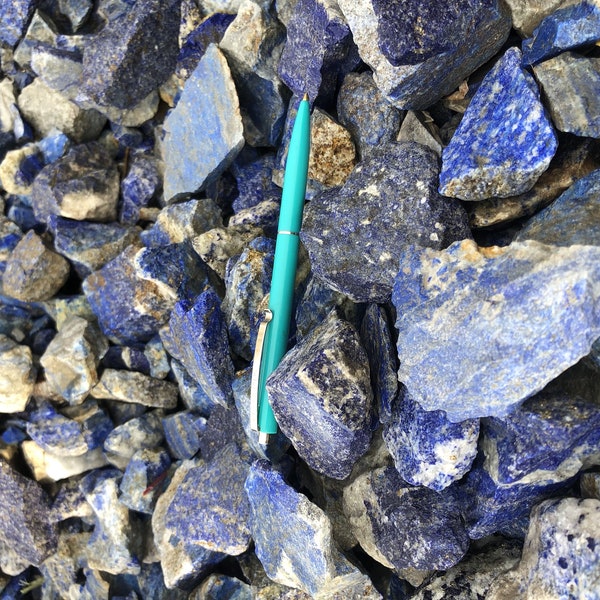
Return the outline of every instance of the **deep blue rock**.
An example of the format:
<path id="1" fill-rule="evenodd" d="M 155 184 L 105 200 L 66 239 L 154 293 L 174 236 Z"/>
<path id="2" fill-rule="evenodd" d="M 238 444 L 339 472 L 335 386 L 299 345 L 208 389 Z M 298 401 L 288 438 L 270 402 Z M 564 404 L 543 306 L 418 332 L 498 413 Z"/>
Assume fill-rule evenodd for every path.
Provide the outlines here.
<path id="1" fill-rule="evenodd" d="M 83 92 L 101 106 L 114 106 L 120 109 L 127 109 L 136 105 L 165 81 L 174 68 L 179 50 L 178 40 L 181 0 L 148 0 L 147 2 L 133 4 L 131 8 L 118 17 L 113 17 L 98 34 L 94 35 L 86 45 L 83 60 Z"/>
<path id="2" fill-rule="evenodd" d="M 163 418 L 163 425 L 166 441 L 170 451 L 173 456 L 178 459 L 190 459 L 200 450 L 200 439 L 202 434 L 206 427 L 206 418 L 195 414 L 189 411 L 181 411 Z"/>
<path id="3" fill-rule="evenodd" d="M 183 403 L 187 408 L 195 411 L 204 416 L 208 416 L 216 405 L 195 379 L 190 375 L 182 364 L 174 358 L 171 358 L 170 363 L 171 369 L 179 387 L 179 394 Z"/>
<path id="4" fill-rule="evenodd" d="M 188 195 L 200 190 L 220 175 L 231 163 L 244 145 L 243 129 L 237 94 L 226 59 L 214 43 L 208 49 L 185 85 L 182 95 L 177 105 L 164 121 L 163 157 L 165 161 L 164 184 L 164 198 L 168 203 L 179 196 Z M 181 147 L 195 148 L 195 153 L 181 153 Z M 200 113 L 203 119 L 197 118 Z"/>
<path id="5" fill-rule="evenodd" d="M 35 482 L 12 469 L 6 461 L 0 459 L 0 503 L 3 507 L 4 517 L 0 522 L 0 537 L 3 547 L 7 547 L 19 557 L 30 564 L 38 565 L 56 551 L 58 539 L 56 525 L 52 518 L 50 507 L 50 499 L 46 492 Z"/>
<path id="6" fill-rule="evenodd" d="M 35 8 L 36 4 L 35 0 L 16 0 L 13 2 L 5 3 L 0 10 L 0 41 L 3 45 L 14 47 L 24 33 Z"/>
<path id="7" fill-rule="evenodd" d="M 458 423 L 449 422 L 443 411 L 424 411 L 406 392 L 403 388 L 397 400 L 392 404 L 389 422 L 384 424 L 383 437 L 397 469 L 403 480 L 413 485 L 424 486 L 436 491 L 441 491 L 468 472 L 477 454 L 479 430 L 479 420 L 469 420 Z"/>
<path id="8" fill-rule="evenodd" d="M 571 187 L 557 198 L 552 204 L 529 219 L 525 225 L 515 237 L 515 241 L 522 241 L 530 239 L 546 244 L 560 246 L 565 246 L 577 244 L 600 246 L 600 170 L 596 170 L 575 182 Z"/>
<path id="9" fill-rule="evenodd" d="M 369 361 L 372 389 L 380 423 L 388 423 L 392 417 L 392 405 L 398 391 L 397 368 L 397 356 L 391 336 L 389 318 L 384 307 L 371 303 L 367 308 L 361 324 L 360 333 L 361 341 L 366 351 Z"/>
<path id="10" fill-rule="evenodd" d="M 191 596 L 193 598 L 209 598 L 212 600 L 252 600 L 252 587 L 237 578 L 215 573 L 205 579 L 199 587 L 195 589 Z"/>
<path id="11" fill-rule="evenodd" d="M 156 162 L 151 156 L 135 153 L 130 161 L 128 172 L 120 183 L 121 205 L 119 211 L 119 221 L 124 224 L 133 225 L 138 221 L 141 209 L 147 206 L 160 188 L 160 179 Z"/>
<path id="12" fill-rule="evenodd" d="M 377 85 L 393 104 L 402 109 L 426 109 L 442 97 L 450 93 L 467 77 L 488 60 L 499 50 L 509 34 L 511 23 L 509 13 L 503 2 L 495 0 L 462 0 L 443 7 L 417 0 L 340 0 L 339 5 L 350 27 L 361 57 L 373 70 Z"/>
<path id="13" fill-rule="evenodd" d="M 586 0 L 581 1 L 557 10 L 543 19 L 534 31 L 532 36 L 522 42 L 523 65 L 533 65 L 559 54 L 564 51 L 586 45 L 593 45 L 600 37 L 600 8 L 595 2 Z"/>
<path id="14" fill-rule="evenodd" d="M 280 211 L 279 192 L 276 197 L 277 198 L 264 200 L 253 206 L 248 208 L 242 209 L 230 218 L 228 224 L 228 229 L 234 230 L 238 227 L 251 228 L 261 231 L 257 235 L 261 233 L 268 237 L 276 237 L 279 214 Z"/>
<path id="15" fill-rule="evenodd" d="M 454 241 L 470 237 L 466 214 L 458 202 L 443 198 L 437 192 L 439 167 L 438 158 L 433 150 L 413 142 L 383 144 L 368 155 L 354 170 L 341 188 L 333 188 L 318 195 L 306 206 L 300 237 L 309 254 L 313 273 L 333 288 L 345 294 L 356 302 L 384 302 L 389 300 L 395 275 L 398 271 L 403 250 L 408 243 L 441 249 Z"/>
<path id="16" fill-rule="evenodd" d="M 210 461 L 222 450 L 233 441 L 241 448 L 245 446 L 245 436 L 239 413 L 233 406 L 225 408 L 221 405 L 217 405 L 211 412 L 204 432 L 200 439 L 200 455 L 206 461 Z"/>
<path id="17" fill-rule="evenodd" d="M 176 358 L 181 361 L 188 373 L 195 378 L 212 401 L 226 406 L 232 402 L 231 382 L 234 374 L 234 369 L 230 354 L 226 327 L 222 316 L 220 300 L 212 288 L 208 288 L 199 295 L 194 302 L 181 301 L 176 304 L 170 318 L 169 325 Z"/>
<path id="18" fill-rule="evenodd" d="M 290 21 L 287 25 L 287 39 L 279 65 L 279 74 L 284 83 L 300 98 L 307 92 L 311 101 L 326 105 L 333 100 L 333 94 L 345 75 L 359 65 L 359 59 L 350 28 L 337 5 L 329 0 L 299 0 L 295 6 Z"/>
<path id="19" fill-rule="evenodd" d="M 269 153 L 247 162 L 246 161 L 236 160 L 232 165 L 231 170 L 235 178 L 238 191 L 238 196 L 234 201 L 232 205 L 233 210 L 237 213 L 244 209 L 255 206 L 264 200 L 279 199 L 282 191 L 272 182 L 273 170 L 275 167 L 275 156 Z"/>
<path id="20" fill-rule="evenodd" d="M 373 416 L 373 401 L 369 373 L 368 357 L 361 345 L 357 331 L 348 323 L 342 320 L 332 311 L 329 317 L 296 346 L 286 354 L 277 368 L 267 380 L 268 395 L 279 426 L 295 447 L 298 453 L 313 469 L 332 478 L 343 479 L 349 475 L 355 463 L 369 446 Z"/>
<path id="21" fill-rule="evenodd" d="M 104 333 L 116 343 L 127 344 L 145 342 L 152 338 L 168 320 L 172 310 L 178 299 L 192 297 L 206 284 L 205 268 L 188 244 L 177 244 L 163 247 L 140 249 L 132 245 L 125 249 L 120 255 L 86 278 L 83 284 L 83 290 Z"/>
<path id="22" fill-rule="evenodd" d="M 451 496 L 445 496 L 423 487 L 408 487 L 393 467 L 383 467 L 365 473 L 354 480 L 344 491 L 344 512 L 349 519 L 354 533 L 366 552 L 385 565 L 399 570 L 409 568 L 424 570 L 448 569 L 460 561 L 468 549 L 469 541 L 457 506 Z"/>
<path id="23" fill-rule="evenodd" d="M 600 251 L 592 246 L 555 247 L 533 241 L 515 242 L 506 247 L 479 248 L 470 240 L 454 244 L 444 251 L 413 249 L 406 253 L 395 283 L 393 299 L 398 315 L 396 326 L 399 333 L 397 345 L 400 362 L 398 377 L 406 386 L 411 396 L 426 410 L 444 410 L 452 422 L 485 416 L 504 416 L 588 353 L 592 344 L 600 334 L 600 318 L 593 284 Z M 438 319 L 444 319 L 443 331 L 439 330 Z"/>
<path id="24" fill-rule="evenodd" d="M 117 369 L 137 371 L 150 376 L 150 365 L 147 358 L 139 346 L 123 346 L 111 345 L 102 359 L 102 368 Z"/>
<path id="25" fill-rule="evenodd" d="M 534 67 L 534 74 L 544 94 L 551 117 L 557 129 L 580 136 L 598 138 L 600 133 L 600 58 L 582 56 L 573 52 L 564 52 L 558 56 L 540 63 Z"/>
<path id="26" fill-rule="evenodd" d="M 539 177 L 547 168 L 557 149 L 557 137 L 540 100 L 539 91 L 532 76 L 521 67 L 521 51 L 514 47 L 509 49 L 488 73 L 475 94 L 450 142 L 442 154 L 442 169 L 440 175 L 440 192 L 445 195 L 471 201 L 487 199 L 493 196 L 506 197 L 517 195 L 531 189 Z"/>
<path id="27" fill-rule="evenodd" d="M 359 155 L 363 157 L 367 155 L 369 151 L 383 143 L 387 143 L 396 139 L 404 113 L 396 108 L 386 100 L 374 82 L 372 74 L 368 72 L 358 73 L 352 72 L 345 77 L 337 98 L 337 112 L 340 123 L 349 130 L 357 146 Z"/>

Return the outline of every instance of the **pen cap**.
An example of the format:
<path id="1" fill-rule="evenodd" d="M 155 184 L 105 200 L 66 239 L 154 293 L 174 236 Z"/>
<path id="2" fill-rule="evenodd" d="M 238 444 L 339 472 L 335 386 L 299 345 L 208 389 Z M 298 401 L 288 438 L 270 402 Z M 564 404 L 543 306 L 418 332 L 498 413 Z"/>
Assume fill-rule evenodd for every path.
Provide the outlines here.
<path id="1" fill-rule="evenodd" d="M 310 146 L 310 105 L 308 100 L 302 100 L 299 105 L 291 136 L 286 163 L 278 229 L 284 231 L 299 232 L 301 226 L 306 187 Z"/>

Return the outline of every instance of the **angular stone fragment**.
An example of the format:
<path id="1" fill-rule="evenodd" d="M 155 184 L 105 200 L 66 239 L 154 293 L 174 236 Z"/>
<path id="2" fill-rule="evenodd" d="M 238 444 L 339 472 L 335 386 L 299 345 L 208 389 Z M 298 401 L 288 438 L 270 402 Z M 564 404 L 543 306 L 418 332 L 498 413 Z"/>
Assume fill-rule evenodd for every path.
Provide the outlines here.
<path id="1" fill-rule="evenodd" d="M 177 459 L 184 460 L 193 458 L 200 448 L 200 439 L 206 427 L 206 418 L 194 414 L 190 411 L 180 411 L 163 419 L 163 427 L 167 444 L 172 455 Z"/>
<path id="2" fill-rule="evenodd" d="M 86 44 L 83 59 L 83 92 L 100 105 L 116 107 L 120 109 L 129 109 L 136 105 L 163 82 L 174 69 L 178 52 L 178 36 L 180 13 L 180 0 L 149 0 L 141 4 L 135 4 L 121 15 L 111 18 L 104 28 Z"/>
<path id="3" fill-rule="evenodd" d="M 3 273 L 6 265 L 6 261 L 9 257 L 12 251 L 23 237 L 23 233 L 19 226 L 11 220 L 6 217 L 0 217 L 0 272 Z"/>
<path id="4" fill-rule="evenodd" d="M 545 61 L 534 67 L 534 73 L 547 100 L 550 114 L 555 125 L 559 130 L 568 132 L 581 136 L 599 138 L 600 131 L 600 58 L 585 57 L 572 52 L 565 52 L 556 57 Z"/>
<path id="5" fill-rule="evenodd" d="M 12 338 L 0 333 L 0 413 L 12 413 L 24 410 L 30 397 L 34 390 L 36 375 L 36 370 L 33 364 L 33 358 L 29 346 L 17 344 Z"/>
<path id="6" fill-rule="evenodd" d="M 279 199 L 281 194 L 280 188 L 274 184 L 272 180 L 276 157 L 274 153 L 270 153 L 258 155 L 242 152 L 231 166 L 231 171 L 235 178 L 238 195 L 231 205 L 236 214 L 244 209 L 257 205 L 262 201 Z"/>
<path id="7" fill-rule="evenodd" d="M 204 598 L 223 598 L 228 597 L 237 600 L 252 600 L 252 587 L 248 584 L 236 578 L 215 573 L 208 576 L 199 587 L 194 590 L 189 596 L 189 600 L 201 600 Z"/>
<path id="8" fill-rule="evenodd" d="M 565 0 L 505 0 L 510 11 L 514 28 L 524 37 L 529 37 L 544 18 L 556 11 L 561 5 L 565 3 Z"/>
<path id="9" fill-rule="evenodd" d="M 150 201 L 155 195 L 160 186 L 160 179 L 156 162 L 153 158 L 140 153 L 133 156 L 130 162 L 128 172 L 121 182 L 121 192 L 122 203 L 120 208 L 119 219 L 121 223 L 126 224 L 133 225 L 138 221 L 141 209 L 147 206 Z"/>
<path id="10" fill-rule="evenodd" d="M 167 117 L 164 122 L 163 158 L 165 162 L 164 185 L 164 198 L 168 202 L 179 196 L 193 193 L 203 188 L 227 168 L 244 145 L 243 129 L 237 94 L 225 57 L 215 45 L 210 45 L 202 59 L 186 83 L 181 97 L 176 107 Z M 194 153 L 181 152 L 181 147 L 194 148 Z M 196 118 L 201 113 L 202 119 Z"/>
<path id="11" fill-rule="evenodd" d="M 29 563 L 37 566 L 56 550 L 58 539 L 56 525 L 53 520 L 50 508 L 50 499 L 41 486 L 11 468 L 4 460 L 0 458 L 0 504 L 3 508 L 3 517 L 0 521 L 0 541 L 17 555 Z"/>
<path id="12" fill-rule="evenodd" d="M 34 0 L 17 0 L 3 5 L 0 11 L 0 42 L 4 45 L 11 47 L 15 46 L 25 31 L 28 22 L 34 10 L 36 4 Z"/>
<path id="13" fill-rule="evenodd" d="M 373 69 L 375 82 L 393 104 L 402 109 L 424 109 L 454 90 L 462 80 L 491 58 L 502 46 L 510 30 L 510 20 L 503 3 L 492 0 L 481 2 L 462 0 L 443 7 L 414 0 L 403 2 L 396 0 L 340 0 L 339 5 L 347 20 L 362 59 Z"/>
<path id="14" fill-rule="evenodd" d="M 342 187 L 325 191 L 312 200 L 306 207 L 300 237 L 310 256 L 313 273 L 332 287 L 357 302 L 386 302 L 389 298 L 404 246 L 412 243 L 435 248 L 441 248 L 456 240 L 470 237 L 466 221 L 466 215 L 458 202 L 442 198 L 436 190 L 438 179 L 438 158 L 432 150 L 414 142 L 395 143 L 391 142 L 374 150 L 355 169 Z"/>
<path id="15" fill-rule="evenodd" d="M 400 569 L 413 568 L 422 570 L 435 569 L 447 569 L 459 562 L 468 549 L 468 540 L 459 511 L 450 498 L 423 487 L 411 487 L 406 485 L 393 467 L 384 467 L 362 474 L 344 489 L 344 512 L 349 519 L 354 533 L 365 551 L 381 563 L 391 568 Z"/>
<path id="16" fill-rule="evenodd" d="M 593 45 L 600 37 L 600 6 L 593 0 L 578 0 L 574 4 L 568 5 L 545 17 L 534 31 L 532 37 L 523 41 L 523 65 L 532 65 L 557 55 L 564 51 L 584 45 Z"/>
<path id="17" fill-rule="evenodd" d="M 374 599 L 381 598 L 368 579 L 338 551 L 333 540 L 330 521 L 322 510 L 287 484 L 281 475 L 266 461 L 256 461 L 251 468 L 245 486 L 250 504 L 250 526 L 255 545 L 255 551 L 269 578 L 278 583 L 299 589 L 318 599 L 356 597 Z M 273 544 L 273 540 L 278 540 L 278 545 Z"/>
<path id="18" fill-rule="evenodd" d="M 43 239 L 30 229 L 15 247 L 8 259 L 2 281 L 3 293 L 19 300 L 30 302 L 50 299 L 67 281 L 70 270 L 69 264 L 64 258 L 47 247 Z"/>
<path id="19" fill-rule="evenodd" d="M 176 358 L 171 358 L 170 363 L 173 374 L 179 388 L 179 393 L 183 403 L 188 409 L 194 410 L 205 416 L 209 415 L 216 405 L 210 398 L 196 380 L 190 375 L 182 364 Z"/>
<path id="20" fill-rule="evenodd" d="M 5 191 L 12 194 L 23 195 L 30 195 L 32 191 L 32 187 L 35 177 L 42 169 L 44 165 L 43 158 L 39 148 L 37 144 L 27 144 L 14 150 L 8 150 L 0 163 L 0 183 Z"/>
<path id="21" fill-rule="evenodd" d="M 488 73 L 475 94 L 449 144 L 442 152 L 442 169 L 440 175 L 440 193 L 465 200 L 482 200 L 494 196 L 507 197 L 522 193 L 530 189 L 548 166 L 557 149 L 556 135 L 545 113 L 536 84 L 531 75 L 521 67 L 521 54 L 518 48 L 508 48 L 504 55 Z"/>
<path id="22" fill-rule="evenodd" d="M 423 122 L 424 118 L 422 113 L 418 113 L 415 111 L 407 111 L 406 115 L 398 132 L 397 141 L 413 141 L 429 147 L 440 157 L 442 153 L 442 143 L 438 136 L 434 135 L 431 130 L 427 128 Z"/>
<path id="23" fill-rule="evenodd" d="M 373 410 L 368 360 L 355 329 L 348 323 L 341 320 L 333 310 L 329 317 L 288 353 L 267 381 L 268 395 L 279 426 L 292 443 L 302 458 L 314 469 L 330 477 L 342 480 L 349 475 L 357 459 L 367 450 L 371 437 L 371 425 Z"/>
<path id="24" fill-rule="evenodd" d="M 45 167 L 36 178 L 32 190 L 32 203 L 36 219 L 42 223 L 47 223 L 50 215 L 58 215 L 76 220 L 107 222 L 116 220 L 119 189 L 119 173 L 107 151 L 97 142 L 75 146 L 66 156 L 52 164 Z"/>
<path id="25" fill-rule="evenodd" d="M 226 328 L 221 311 L 221 301 L 212 288 L 208 288 L 198 296 L 194 302 L 180 302 L 175 305 L 169 324 L 173 347 L 171 351 L 177 359 L 181 361 L 186 370 L 200 385 L 212 402 L 226 406 L 232 402 L 231 380 L 234 374 L 234 366 L 230 355 Z"/>
<path id="26" fill-rule="evenodd" d="M 479 430 L 479 420 L 469 420 L 458 423 L 449 422 L 443 411 L 425 411 L 403 390 L 397 400 L 393 403 L 389 422 L 384 425 L 383 435 L 388 449 L 394 460 L 396 468 L 403 479 L 410 484 L 424 486 L 436 491 L 441 491 L 468 472 L 477 454 Z"/>
<path id="27" fill-rule="evenodd" d="M 536 506 L 532 512 L 530 525 L 524 545 L 521 561 L 516 567 L 493 582 L 486 596 L 486 600 L 502 600 L 509 597 L 518 600 L 534 597 L 560 598 L 568 596 L 594 599 L 598 597 L 598 579 L 600 575 L 600 559 L 598 548 L 600 541 L 600 500 L 591 499 L 564 498 L 553 500 L 548 500 Z"/>
<path id="28" fill-rule="evenodd" d="M 452 422 L 489 415 L 502 417 L 588 353 L 593 342 L 600 334 L 595 283 L 597 277 L 595 271 L 600 252 L 595 246 L 555 247 L 532 241 L 514 243 L 505 248 L 478 248 L 474 242 L 466 240 L 441 251 L 411 249 L 405 256 L 394 287 L 393 301 L 397 309 L 398 349 L 400 364 L 398 376 L 414 399 L 426 410 L 444 410 Z M 443 331 L 438 326 L 443 313 Z"/>

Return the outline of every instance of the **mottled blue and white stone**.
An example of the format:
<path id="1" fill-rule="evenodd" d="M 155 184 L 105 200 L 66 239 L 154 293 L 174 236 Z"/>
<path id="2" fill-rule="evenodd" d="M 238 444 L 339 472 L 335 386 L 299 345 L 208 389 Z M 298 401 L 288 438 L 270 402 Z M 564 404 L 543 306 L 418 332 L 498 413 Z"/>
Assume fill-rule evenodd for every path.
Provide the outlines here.
<path id="1" fill-rule="evenodd" d="M 544 18 L 534 31 L 532 37 L 522 41 L 523 65 L 533 65 L 559 54 L 564 51 L 587 45 L 593 45 L 600 37 L 600 6 L 593 0 L 581 0 L 561 8 Z"/>
<path id="2" fill-rule="evenodd" d="M 554 247 L 532 241 L 516 242 L 507 247 L 478 248 L 474 242 L 466 240 L 454 244 L 444 251 L 413 248 L 406 252 L 394 286 L 393 301 L 397 310 L 399 379 L 425 411 L 444 410 L 449 420 L 455 422 L 485 416 L 504 416 L 589 352 L 593 343 L 600 335 L 600 317 L 596 285 L 600 250 L 592 246 Z"/>
<path id="3" fill-rule="evenodd" d="M 120 185 L 121 205 L 119 211 L 119 221 L 124 224 L 133 225 L 139 220 L 140 211 L 145 208 L 156 194 L 161 185 L 157 162 L 154 158 L 142 153 L 135 153 L 130 160 L 127 174 L 122 180 Z"/>
<path id="4" fill-rule="evenodd" d="M 174 358 L 171 358 L 170 363 L 172 373 L 178 385 L 179 393 L 181 399 L 186 408 L 193 410 L 205 416 L 208 416 L 216 404 L 208 395 L 201 386 L 187 371 L 181 362 Z"/>
<path id="5" fill-rule="evenodd" d="M 520 563 L 514 568 L 493 582 L 486 596 L 486 600 L 502 600 L 509 598 L 520 600 L 527 598 L 585 598 L 591 600 L 598 600 L 600 593 L 598 582 L 600 575 L 600 499 L 579 499 L 570 497 L 544 501 L 533 509 Z"/>
<path id="6" fill-rule="evenodd" d="M 170 202 L 177 197 L 188 195 L 201 189 L 223 172 L 231 163 L 244 145 L 243 128 L 237 93 L 226 59 L 216 45 L 211 44 L 198 65 L 186 83 L 178 104 L 165 120 L 164 125 L 163 158 L 165 162 L 164 183 L 164 200 Z M 179 152 L 182 147 L 195 148 L 193 153 Z"/>
<path id="7" fill-rule="evenodd" d="M 37 370 L 34 365 L 31 349 L 25 345 L 17 344 L 13 339 L 6 335 L 0 333 L 0 413 L 12 413 L 24 410 L 34 390 Z"/>
<path id="8" fill-rule="evenodd" d="M 0 10 L 0 40 L 2 44 L 11 47 L 15 46 L 25 31 L 29 20 L 34 10 L 36 4 L 34 0 L 14 0 L 16 1 L 4 4 Z"/>
<path id="9" fill-rule="evenodd" d="M 388 466 L 363 473 L 344 489 L 344 511 L 351 524 L 353 532 L 364 550 L 377 561 L 390 568 L 427 570 L 448 569 L 460 561 L 468 549 L 469 541 L 458 508 L 450 496 L 443 496 L 424 487 L 407 486 L 393 467 Z"/>
<path id="10" fill-rule="evenodd" d="M 558 144 L 555 132 L 542 104 L 537 86 L 533 78 L 521 65 L 521 51 L 513 46 L 507 50 L 503 56 L 488 73 L 477 90 L 449 144 L 443 149 L 439 191 L 444 195 L 471 201 L 483 200 L 492 196 L 507 197 L 517 195 L 531 189 L 539 177 L 547 168 L 557 149 Z"/>
<path id="11" fill-rule="evenodd" d="M 163 419 L 163 426 L 166 442 L 171 453 L 175 458 L 183 460 L 193 458 L 200 448 L 200 438 L 206 427 L 206 418 L 195 414 L 190 411 L 180 411 L 176 413 L 168 416 Z"/>
<path id="12" fill-rule="evenodd" d="M 301 457 L 316 471 L 336 479 L 343 479 L 349 475 L 355 463 L 365 452 L 369 446 L 373 416 L 373 399 L 370 381 L 368 360 L 355 327 L 340 319 L 333 310 L 328 317 L 295 347 L 286 354 L 277 368 L 267 380 L 267 392 L 277 421 L 282 431 L 290 440 Z"/>
<path id="13" fill-rule="evenodd" d="M 564 52 L 558 56 L 540 63 L 534 67 L 534 74 L 544 94 L 551 117 L 557 129 L 580 136 L 596 138 L 600 137 L 600 58 L 583 56 L 573 52 Z"/>

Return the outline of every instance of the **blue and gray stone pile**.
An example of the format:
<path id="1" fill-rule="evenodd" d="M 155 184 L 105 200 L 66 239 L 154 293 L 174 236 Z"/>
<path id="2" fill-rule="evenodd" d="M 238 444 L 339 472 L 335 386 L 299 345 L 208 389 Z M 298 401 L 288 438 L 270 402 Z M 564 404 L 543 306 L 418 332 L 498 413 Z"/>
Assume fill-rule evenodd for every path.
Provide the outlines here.
<path id="1" fill-rule="evenodd" d="M 600 599 L 600 37 L 600 3 L 592 0 L 10 0 L 0 7 L 0 599 L 311 599 L 453 600 Z M 289 349 L 266 386 L 281 431 L 264 447 L 250 427 L 250 384 L 257 329 L 269 290 L 286 151 L 298 103 L 305 91 L 313 103 L 312 145 Z"/>

